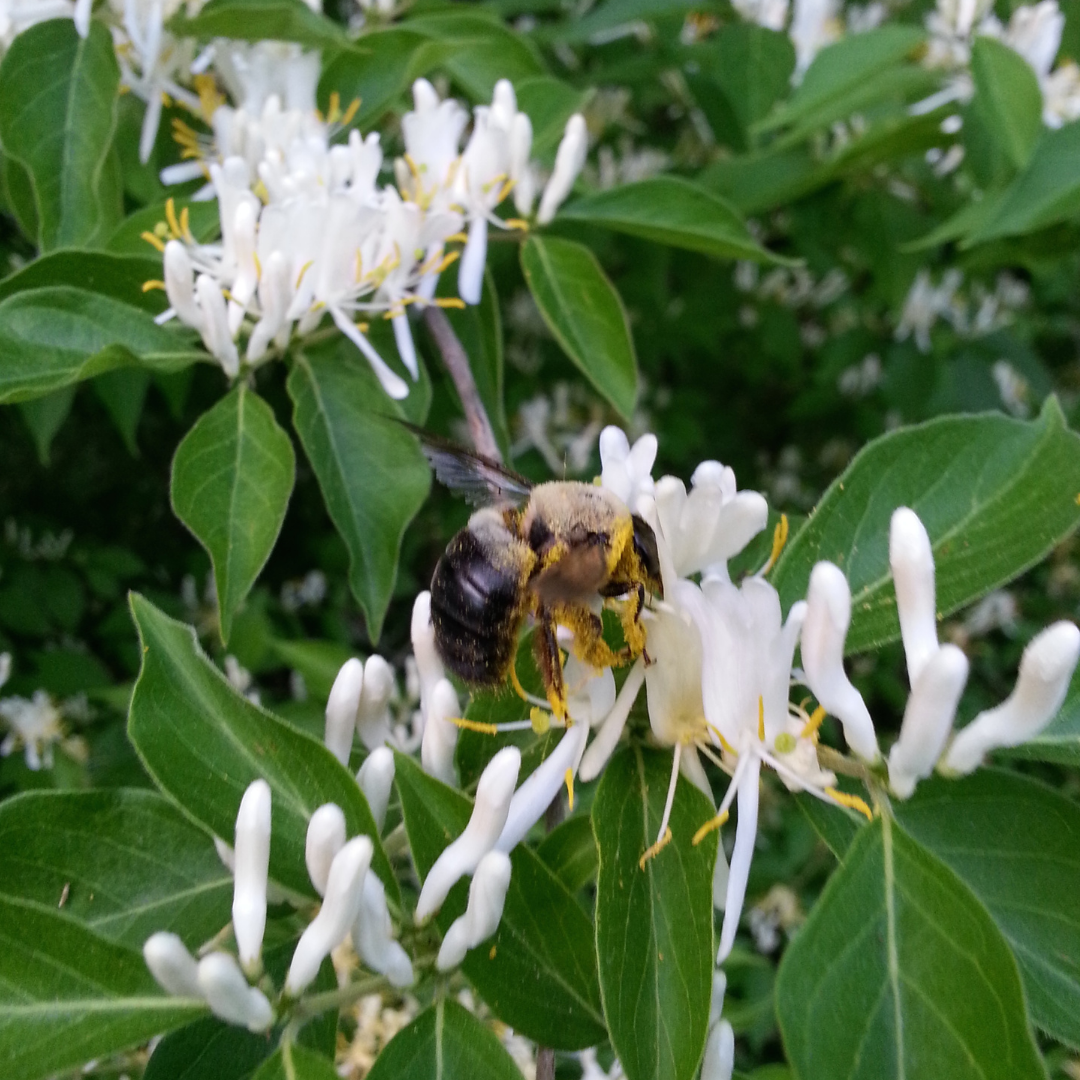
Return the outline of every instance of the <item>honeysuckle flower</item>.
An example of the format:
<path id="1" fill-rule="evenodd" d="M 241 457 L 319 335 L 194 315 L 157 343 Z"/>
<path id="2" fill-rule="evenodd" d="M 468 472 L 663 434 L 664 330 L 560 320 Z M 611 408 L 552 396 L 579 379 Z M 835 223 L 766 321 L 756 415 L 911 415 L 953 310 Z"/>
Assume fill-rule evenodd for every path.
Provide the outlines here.
<path id="1" fill-rule="evenodd" d="M 37 690 L 30 699 L 19 696 L 12 696 L 0 700 L 0 718 L 10 729 L 0 744 L 0 757 L 6 757 L 22 746 L 27 768 L 33 771 L 53 768 L 54 748 L 57 744 L 77 757 L 83 754 L 81 743 L 65 736 L 63 722 L 63 710 L 45 690 Z M 10 670 L 10 659 L 6 669 Z"/>
<path id="2" fill-rule="evenodd" d="M 1063 703 L 1080 654 L 1080 632 L 1074 624 L 1063 621 L 1054 624 L 1035 637 L 1027 646 L 1021 659 L 1017 682 L 1011 695 L 1001 705 L 981 713 L 966 727 L 956 734 L 940 764 L 945 773 L 965 774 L 974 770 L 988 753 L 995 748 L 1015 746 L 1035 737 L 1057 713 Z"/>
<path id="3" fill-rule="evenodd" d="M 538 224 L 547 224 L 553 219 L 559 207 L 569 195 L 586 159 L 588 147 L 588 135 L 584 117 L 575 113 L 567 122 L 563 136 L 557 149 L 554 170 L 543 191 L 537 215 Z"/>
<path id="4" fill-rule="evenodd" d="M 415 980 L 410 958 L 400 944 L 393 939 L 393 929 L 383 884 L 370 868 L 364 879 L 359 912 L 351 930 L 353 944 L 363 963 L 377 973 L 384 974 L 393 987 L 402 988 L 411 986 Z"/>
<path id="5" fill-rule="evenodd" d="M 343 811 L 336 804 L 328 803 L 317 808 L 311 817 L 306 835 L 305 861 L 310 880 L 320 896 L 324 896 L 333 860 L 346 842 L 347 828 Z"/>
<path id="6" fill-rule="evenodd" d="M 247 972 L 258 971 L 266 919 L 267 889 L 271 826 L 271 790 L 266 781 L 259 779 L 249 785 L 241 801 L 236 821 L 234 852 L 234 894 L 232 908 L 233 926 L 241 964 Z"/>
<path id="7" fill-rule="evenodd" d="M 710 1005 L 709 1032 L 700 1076 L 702 1080 L 731 1080 L 734 1063 L 734 1032 L 730 1022 L 722 1018 L 722 1008 L 726 990 L 727 977 L 721 970 L 714 971 L 712 994 Z"/>
<path id="8" fill-rule="evenodd" d="M 600 435 L 600 453 L 602 464 L 601 484 L 614 493 L 633 511 L 637 506 L 639 497 L 652 495 L 655 485 L 651 474 L 658 450 L 658 441 L 654 434 L 648 432 L 636 440 L 632 448 L 623 430 L 614 425 L 604 428 Z"/>
<path id="9" fill-rule="evenodd" d="M 293 956 L 285 984 L 285 992 L 291 997 L 297 998 L 316 976 L 322 962 L 344 939 L 354 924 L 360 909 L 364 877 L 369 871 L 374 845 L 369 837 L 358 836 L 346 843 L 335 856 L 330 867 L 323 903 L 318 913 L 302 935 Z"/>
<path id="10" fill-rule="evenodd" d="M 385 819 L 395 772 L 395 764 L 393 751 L 384 745 L 371 752 L 365 760 L 357 774 L 357 782 L 363 792 L 377 828 L 381 833 Z"/>
<path id="11" fill-rule="evenodd" d="M 343 765 L 348 765 L 364 681 L 364 664 L 358 659 L 350 657 L 340 669 L 331 688 L 325 712 L 326 721 L 324 739 L 326 746 Z"/>
<path id="12" fill-rule="evenodd" d="M 434 631 L 430 610 L 430 592 L 424 591 L 418 595 L 413 608 L 411 628 L 411 637 L 418 674 L 423 725 L 421 749 L 421 762 L 425 772 L 450 785 L 455 784 L 454 755 L 459 729 L 452 721 L 461 715 L 457 694 L 449 680 L 445 678 L 443 666 L 436 649 Z"/>
<path id="13" fill-rule="evenodd" d="M 174 996 L 199 998 L 203 996 L 198 977 L 198 964 L 177 934 L 162 931 L 154 934 L 144 942 L 143 951 L 144 959 L 153 977 L 166 992 Z"/>
<path id="14" fill-rule="evenodd" d="M 494 850 L 488 852 L 478 863 L 470 887 L 466 912 L 453 922 L 444 936 L 436 962 L 439 971 L 448 971 L 462 962 L 468 950 L 476 947 L 495 933 L 502 916 L 505 900 L 511 877 L 511 861 L 502 851 Z"/>
<path id="15" fill-rule="evenodd" d="M 273 1023 L 275 1013 L 267 998 L 258 988 L 250 986 L 235 959 L 226 953 L 213 952 L 199 960 L 197 973 L 199 989 L 213 1013 L 227 1022 L 245 1027 L 254 1032 L 266 1031 Z"/>
<path id="16" fill-rule="evenodd" d="M 356 715 L 355 726 L 361 741 L 368 750 L 373 751 L 385 745 L 392 733 L 392 718 L 390 704 L 395 688 L 393 668 L 381 655 L 373 654 L 365 661 L 363 685 Z"/>
<path id="17" fill-rule="evenodd" d="M 901 507 L 894 512 L 890 525 L 889 555 L 897 601 L 897 607 L 909 678 L 913 686 L 924 667 L 939 647 L 936 625 L 935 570 L 931 544 L 924 525 L 910 508 Z"/>
<path id="18" fill-rule="evenodd" d="M 416 921 L 423 922 L 439 909 L 453 885 L 462 877 L 474 873 L 481 859 L 496 846 L 506 824 L 520 766 L 521 755 L 517 747 L 505 747 L 496 753 L 483 771 L 478 784 L 473 811 L 464 832 L 441 853 L 426 877 L 416 908 Z"/>
<path id="19" fill-rule="evenodd" d="M 743 18 L 770 30 L 781 31 L 786 27 L 788 16 L 788 0 L 733 0 L 733 7 Z"/>

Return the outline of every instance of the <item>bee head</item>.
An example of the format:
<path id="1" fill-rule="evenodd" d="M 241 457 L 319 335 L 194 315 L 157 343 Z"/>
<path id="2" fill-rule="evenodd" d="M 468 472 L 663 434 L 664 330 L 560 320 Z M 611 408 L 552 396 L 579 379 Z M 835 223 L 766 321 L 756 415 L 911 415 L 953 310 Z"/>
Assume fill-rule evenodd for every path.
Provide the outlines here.
<path id="1" fill-rule="evenodd" d="M 662 598 L 663 593 L 656 537 L 650 525 L 640 515 L 632 514 L 633 532 L 633 546 L 647 576 L 647 583 L 652 590 Z"/>

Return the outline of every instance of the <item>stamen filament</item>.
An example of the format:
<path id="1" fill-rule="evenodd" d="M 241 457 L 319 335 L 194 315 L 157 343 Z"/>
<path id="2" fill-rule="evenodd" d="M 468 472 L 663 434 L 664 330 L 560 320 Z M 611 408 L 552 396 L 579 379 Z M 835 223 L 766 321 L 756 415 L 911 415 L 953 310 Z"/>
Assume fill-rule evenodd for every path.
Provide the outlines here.
<path id="1" fill-rule="evenodd" d="M 672 838 L 672 832 L 670 826 L 661 838 L 644 852 L 639 861 L 639 867 L 643 872 L 646 862 L 653 858 L 669 843 Z"/>
<path id="2" fill-rule="evenodd" d="M 873 821 L 873 815 L 867 803 L 859 797 L 841 791 L 832 787 L 824 789 L 825 793 L 841 806 L 855 810 L 862 814 L 869 820 Z"/>
<path id="3" fill-rule="evenodd" d="M 682 743 L 676 743 L 674 748 L 672 769 L 664 808 L 659 830 L 659 839 L 646 850 L 639 863 L 642 870 L 646 861 L 656 855 L 670 841 L 672 833 L 669 825 L 669 821 L 678 779 L 682 748 Z"/>
<path id="4" fill-rule="evenodd" d="M 159 251 L 164 253 L 165 245 L 160 238 L 150 231 L 145 231 L 140 234 L 141 238 Z"/>
<path id="5" fill-rule="evenodd" d="M 730 812 L 726 810 L 721 813 L 717 814 L 703 825 L 696 831 L 692 840 L 692 846 L 696 846 L 710 833 L 722 827 L 729 820 Z"/>
<path id="6" fill-rule="evenodd" d="M 786 544 L 789 534 L 789 522 L 786 514 L 782 514 L 780 521 L 774 529 L 772 548 L 769 558 L 757 576 L 763 576 L 771 570 L 779 558 Z"/>
<path id="7" fill-rule="evenodd" d="M 484 734 L 493 735 L 498 734 L 499 728 L 496 724 L 486 723 L 472 720 L 467 718 L 453 717 L 449 717 L 450 722 L 462 729 L 475 731 Z"/>

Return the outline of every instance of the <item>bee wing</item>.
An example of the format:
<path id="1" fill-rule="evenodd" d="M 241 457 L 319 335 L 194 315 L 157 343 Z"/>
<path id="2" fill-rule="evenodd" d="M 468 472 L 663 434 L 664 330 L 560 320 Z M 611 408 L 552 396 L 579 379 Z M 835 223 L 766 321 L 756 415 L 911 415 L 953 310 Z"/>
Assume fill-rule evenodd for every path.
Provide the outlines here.
<path id="1" fill-rule="evenodd" d="M 499 463 L 449 441 L 440 438 L 411 425 L 407 425 L 419 437 L 422 450 L 432 467 L 439 481 L 476 507 L 508 504 L 520 506 L 528 500 L 532 485 L 529 480 Z"/>

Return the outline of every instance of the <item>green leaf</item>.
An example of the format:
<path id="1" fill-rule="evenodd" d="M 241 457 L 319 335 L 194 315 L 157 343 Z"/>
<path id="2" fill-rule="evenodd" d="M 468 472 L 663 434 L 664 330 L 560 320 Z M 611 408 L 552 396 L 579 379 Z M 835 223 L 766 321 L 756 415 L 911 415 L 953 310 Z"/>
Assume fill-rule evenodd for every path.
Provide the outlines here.
<path id="1" fill-rule="evenodd" d="M 288 1043 L 284 1043 L 270 1056 L 254 1075 L 253 1080 L 339 1080 L 332 1061 L 301 1046 Z"/>
<path id="2" fill-rule="evenodd" d="M 98 376 L 92 383 L 93 388 L 121 437 L 131 457 L 139 457 L 136 435 L 151 377 L 148 371 L 136 368 L 120 368 Z"/>
<path id="3" fill-rule="evenodd" d="M 517 1031 L 542 1044 L 572 1051 L 597 1044 L 605 1038 L 591 922 L 582 907 L 530 849 L 520 843 L 511 854 L 513 871 L 501 922 L 495 936 L 468 953 L 461 968 L 498 1017 Z M 395 783 L 400 796 L 409 844 L 417 870 L 424 878 L 443 849 L 464 830 L 471 812 L 470 799 L 427 775 L 413 759 L 396 754 Z M 435 919 L 443 933 L 465 909 L 469 881 L 463 879 L 452 891 Z"/>
<path id="4" fill-rule="evenodd" d="M 4 1061 L 4 1080 L 35 1080 L 84 1065 L 88 1060 L 143 1043 L 155 1035 L 193 1019 L 205 1010 L 203 1002 L 164 996 L 148 972 L 141 953 L 103 939 L 63 913 L 27 902 L 0 896 L 0 1061 Z"/>
<path id="5" fill-rule="evenodd" d="M 349 585 L 366 616 L 371 640 L 378 639 L 395 580 L 402 535 L 426 497 L 430 486 L 430 472 L 415 437 L 393 419 L 401 415 L 400 408 L 385 394 L 366 361 L 359 357 L 349 342 L 345 348 L 306 353 L 297 357 L 286 386 L 294 405 L 294 424 L 318 480 L 330 515 L 350 554 Z"/>
<path id="6" fill-rule="evenodd" d="M 309 694 L 324 703 L 340 670 L 346 661 L 356 655 L 354 650 L 337 642 L 327 641 L 279 640 L 271 642 L 271 649 L 281 662 L 299 672 L 303 679 Z"/>
<path id="7" fill-rule="evenodd" d="M 518 108 L 529 116 L 533 129 L 532 157 L 553 163 L 555 151 L 565 131 L 566 123 L 573 114 L 583 110 L 592 96 L 592 91 L 579 89 L 563 81 L 547 75 L 542 75 L 523 80 L 515 85 Z"/>
<path id="8" fill-rule="evenodd" d="M 289 41 L 317 48 L 335 49 L 346 46 L 348 41 L 343 29 L 331 20 L 315 11 L 302 0 L 211 0 L 198 14 L 190 17 L 182 13 L 170 20 L 169 27 L 176 35 L 204 38 L 225 38 L 256 42 L 266 39 Z"/>
<path id="9" fill-rule="evenodd" d="M 152 250 L 142 234 L 153 231 L 157 225 L 167 222 L 166 203 L 158 203 L 151 206 L 145 206 L 125 217 L 110 236 L 105 246 L 111 252 L 121 255 L 142 257 L 156 263 L 156 273 L 147 276 L 154 277 L 161 274 L 161 256 Z M 220 235 L 220 217 L 217 200 L 195 200 L 173 197 L 174 211 L 179 216 L 184 211 L 188 211 L 188 225 L 193 236 L 200 243 L 211 242 Z"/>
<path id="10" fill-rule="evenodd" d="M 1006 189 L 994 215 L 968 237 L 967 246 L 999 238 L 1029 233 L 1072 218 L 1080 207 L 1080 122 L 1073 122 L 1058 129 L 1044 132 L 1036 147 L 1026 168 Z"/>
<path id="11" fill-rule="evenodd" d="M 981 111 L 991 133 L 1014 166 L 1019 170 L 1026 165 L 1043 129 L 1042 118 L 1043 97 L 1035 72 L 1020 54 L 1005 44 L 986 36 L 976 36 L 972 50 L 971 64 L 976 90 L 975 105 Z"/>
<path id="12" fill-rule="evenodd" d="M 708 55 L 712 62 L 705 67 L 705 73 L 719 85 L 744 132 L 749 132 L 788 91 L 796 60 L 794 47 L 786 34 L 749 23 L 736 22 L 722 28 L 716 36 L 714 49 L 710 49 Z"/>
<path id="13" fill-rule="evenodd" d="M 135 789 L 92 792 L 28 792 L 0 804 L 0 847 L 5 853 L 0 889 L 5 895 L 31 900 L 48 907 L 58 908 L 101 936 L 136 949 L 156 930 L 169 930 L 179 934 L 194 949 L 217 933 L 229 921 L 233 878 L 221 862 L 208 835 L 190 824 L 169 802 L 154 792 Z"/>
<path id="14" fill-rule="evenodd" d="M 632 414 L 638 391 L 637 363 L 627 317 L 621 298 L 589 249 L 578 243 L 554 237 L 531 235 L 521 247 L 521 266 L 530 290 L 546 323 L 565 352 L 600 393 L 627 419 Z"/>
<path id="15" fill-rule="evenodd" d="M 804 793 L 795 794 L 795 801 L 820 838 L 838 859 L 842 859 L 861 828 L 866 825 L 866 819 L 854 811 L 846 809 L 833 804 L 827 804 L 821 800 Z"/>
<path id="16" fill-rule="evenodd" d="M 43 249 L 103 242 L 121 218 L 118 190 L 111 199 L 105 175 L 107 159 L 112 145 L 120 73 L 115 57 L 111 34 L 102 22 L 92 22 L 87 38 L 81 38 L 70 20 L 57 19 L 35 25 L 18 35 L 0 64 L 0 137 L 5 153 L 24 168 L 33 190 L 38 232 L 38 246 Z"/>
<path id="17" fill-rule="evenodd" d="M 565 19 L 551 35 L 554 40 L 570 43 L 584 43 L 594 37 L 636 21 L 667 17 L 682 18 L 687 11 L 703 9 L 700 0 L 606 0 L 581 17 Z"/>
<path id="18" fill-rule="evenodd" d="M 659 176 L 606 190 L 577 200 L 560 211 L 560 217 L 569 220 L 579 220 L 657 242 L 722 258 L 788 262 L 769 253 L 756 242 L 737 211 L 722 199 L 688 180 L 673 176 Z"/>
<path id="19" fill-rule="evenodd" d="M 673 755 L 634 747 L 618 753 L 606 767 L 591 814 L 599 855 L 596 908 L 596 934 L 604 1008 L 612 1044 L 629 1080 L 682 1080 L 693 1076 L 701 1060 L 707 1032 L 714 960 L 712 881 L 716 843 L 691 846 L 691 836 L 715 811 L 703 794 L 681 779 L 677 786 L 670 821 L 673 840 L 641 869 L 639 861 L 648 846 L 658 839 Z"/>
<path id="20" fill-rule="evenodd" d="M 381 1052 L 368 1075 L 369 1080 L 478 1080 L 522 1080 L 522 1076 L 510 1056 L 491 1030 L 453 999 L 440 998 L 399 1032 Z"/>
<path id="21" fill-rule="evenodd" d="M 155 1047 L 142 1075 L 142 1080 L 227 1080 L 248 1080 L 269 1054 L 271 1047 L 265 1034 L 251 1032 L 208 1016 L 168 1034 Z"/>
<path id="22" fill-rule="evenodd" d="M 295 478 L 295 458 L 290 438 L 277 422 L 270 406 L 242 383 L 197 421 L 177 448 L 172 467 L 171 496 L 174 512 L 207 550 L 213 564 L 220 616 L 221 641 L 229 641 L 233 618 L 268 559 L 281 530 Z"/>
<path id="23" fill-rule="evenodd" d="M 1080 523 L 1080 437 L 1068 430 L 1056 398 L 1049 397 L 1038 420 L 1018 421 L 995 413 L 941 418 L 890 433 L 868 444 L 826 492 L 809 521 L 781 556 L 772 578 L 786 608 L 805 595 L 812 566 L 821 559 L 834 562 L 846 573 L 852 591 L 852 619 L 846 649 L 856 653 L 900 637 L 888 559 L 888 537 L 891 514 L 900 505 L 914 509 L 928 531 L 935 554 L 938 615 L 942 618 L 1006 582 L 1040 560 Z"/>
<path id="24" fill-rule="evenodd" d="M 984 769 L 960 780 L 933 779 L 920 785 L 913 800 L 895 804 L 897 817 L 906 832 L 949 866 L 984 904 L 1016 956 L 1034 1023 L 1057 1039 L 1080 1049 L 1080 845 L 1080 806 L 1034 780 L 1008 772 Z"/>
<path id="25" fill-rule="evenodd" d="M 782 956 L 776 989 L 777 1010 L 788 1058 L 800 1080 L 1007 1080 L 1045 1080 L 1045 1071 L 1029 1029 L 1016 962 L 986 910 L 953 873 L 887 817 L 862 830 L 803 927 Z"/>
<path id="26" fill-rule="evenodd" d="M 51 286 L 67 286 L 88 292 L 105 295 L 154 315 L 162 313 L 168 305 L 161 290 L 144 291 L 143 284 L 162 275 L 162 261 L 160 256 L 146 254 L 147 248 L 144 242 L 140 254 L 117 254 L 100 251 L 70 249 L 46 254 L 30 262 L 0 281 L 0 301 L 18 293 Z"/>
<path id="27" fill-rule="evenodd" d="M 132 695 L 128 727 L 130 739 L 156 785 L 202 827 L 227 841 L 233 836 L 237 809 L 244 791 L 254 779 L 265 778 L 273 791 L 273 824 L 269 874 L 278 882 L 301 895 L 315 895 L 305 868 L 305 835 L 310 814 L 323 803 L 334 802 L 344 811 L 349 835 L 367 834 L 376 846 L 373 864 L 394 902 L 400 895 L 365 799 L 353 777 L 320 742 L 303 734 L 236 693 L 199 647 L 193 628 L 168 618 L 139 594 L 131 594 L 131 608 L 142 646 L 142 667 Z"/>
<path id="28" fill-rule="evenodd" d="M 905 254 L 929 249 L 950 242 L 964 239 L 970 233 L 979 229 L 995 216 L 1001 204 L 1004 192 L 985 192 L 982 198 L 965 203 L 953 214 L 940 224 L 920 238 L 899 248 Z"/>
<path id="29" fill-rule="evenodd" d="M 598 853 L 590 818 L 586 816 L 575 816 L 561 823 L 544 838 L 537 850 L 538 855 L 571 893 L 576 892 L 595 878 L 598 865 Z"/>
<path id="30" fill-rule="evenodd" d="M 0 301 L 0 404 L 35 398 L 118 367 L 142 363 L 158 371 L 174 371 L 208 358 L 206 353 L 193 347 L 191 336 L 158 326 L 142 308 L 101 294 L 67 286 L 50 286 L 19 292 Z"/>
<path id="31" fill-rule="evenodd" d="M 45 396 L 18 403 L 18 408 L 34 441 L 40 463 L 44 467 L 49 467 L 52 442 L 70 413 L 74 400 L 76 388 L 73 384 Z"/>

